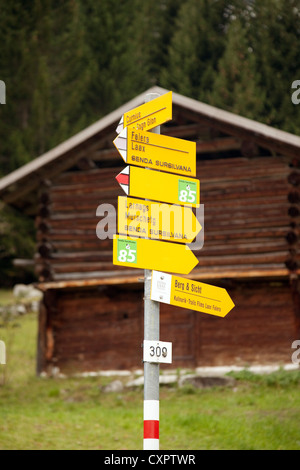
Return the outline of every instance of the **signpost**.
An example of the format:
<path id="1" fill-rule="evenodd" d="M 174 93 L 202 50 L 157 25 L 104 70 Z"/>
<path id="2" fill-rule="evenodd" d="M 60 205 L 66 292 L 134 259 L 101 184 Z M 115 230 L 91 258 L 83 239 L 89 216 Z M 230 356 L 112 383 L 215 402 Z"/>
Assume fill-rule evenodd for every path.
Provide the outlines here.
<path id="1" fill-rule="evenodd" d="M 149 101 L 136 108 L 125 113 L 122 117 L 116 130 L 118 134 L 126 127 L 134 128 L 139 131 L 149 131 L 172 119 L 172 91 L 160 96 L 157 94 L 155 99 Z"/>
<path id="2" fill-rule="evenodd" d="M 190 208 L 178 205 L 171 205 L 150 201 L 145 201 L 138 199 L 128 197 L 118 196 L 118 232 L 125 235 L 184 243 L 191 243 L 202 228 L 200 224 Z"/>
<path id="3" fill-rule="evenodd" d="M 191 177 L 196 175 L 196 143 L 160 135 L 160 125 L 172 118 L 172 92 L 160 96 L 155 94 L 148 94 L 144 104 L 124 114 L 117 128 L 118 137 L 113 141 L 124 161 L 130 164 L 115 177 L 128 197 L 120 196 L 118 200 L 118 234 L 114 235 L 113 244 L 113 263 L 120 266 L 144 269 L 144 385 L 144 450 L 159 450 L 159 363 L 172 363 L 172 343 L 159 341 L 159 311 L 161 302 L 223 317 L 235 306 L 226 290 L 173 275 L 168 273 L 189 274 L 199 261 L 185 243 L 190 243 L 202 229 L 191 209 L 200 206 L 200 181 Z"/>
<path id="4" fill-rule="evenodd" d="M 167 202 L 173 204 L 187 205 L 191 207 L 199 207 L 200 203 L 200 184 L 199 180 L 193 178 L 149 170 L 133 166 L 128 166 L 115 177 L 127 195 L 145 199 L 149 199 L 162 202 Z"/>
<path id="5" fill-rule="evenodd" d="M 161 272 L 153 271 L 152 275 L 151 290 L 151 299 L 168 304 L 221 317 L 225 317 L 233 308 L 234 304 L 227 291 L 223 288 L 212 286 L 207 284 L 168 274 Z"/>
<path id="6" fill-rule="evenodd" d="M 126 163 L 136 165 L 141 167 L 184 175 L 192 177 L 196 175 L 196 161 L 195 157 L 196 151 L 196 143 L 194 142 L 153 133 L 138 131 L 132 128 L 125 128 L 113 142 L 123 159 Z"/>
<path id="7" fill-rule="evenodd" d="M 174 273 L 189 274 L 198 263 L 198 260 L 191 250 L 187 246 L 180 244 L 148 239 L 123 237 L 119 235 L 114 235 L 113 242 L 113 263 L 117 265 L 144 269 L 166 271 Z"/>

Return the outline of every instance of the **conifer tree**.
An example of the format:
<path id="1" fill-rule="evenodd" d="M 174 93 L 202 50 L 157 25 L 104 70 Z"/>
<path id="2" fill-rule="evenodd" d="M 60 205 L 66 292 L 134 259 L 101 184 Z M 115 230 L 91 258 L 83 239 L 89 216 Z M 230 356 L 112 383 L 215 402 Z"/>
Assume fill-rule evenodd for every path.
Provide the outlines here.
<path id="1" fill-rule="evenodd" d="M 27 134 L 32 94 L 32 85 L 35 74 L 35 60 L 34 36 L 30 32 L 33 28 L 34 2 L 30 2 L 25 9 L 22 1 L 7 2 L 0 0 L 1 28 L 0 36 L 1 40 L 0 57 L 0 79 L 6 83 L 6 104 L 0 107 L 0 176 L 6 174 L 30 160 L 29 136 Z"/>
<path id="2" fill-rule="evenodd" d="M 97 68 L 91 90 L 94 103 L 94 114 L 97 118 L 117 107 L 158 82 L 161 67 L 165 64 L 168 44 L 170 39 L 174 19 L 178 10 L 179 0 L 160 0 L 156 2 L 149 0 L 134 0 L 123 2 L 115 0 L 104 0 L 97 2 L 86 0 L 83 4 L 88 41 Z"/>
<path id="3" fill-rule="evenodd" d="M 90 104 L 94 118 L 97 119 L 134 96 L 134 86 L 139 91 L 139 77 L 143 71 L 139 66 L 138 61 L 135 62 L 134 40 L 129 26 L 131 21 L 134 9 L 132 3 L 126 2 L 120 2 L 116 0 L 104 0 L 100 2 L 96 2 L 92 0 L 86 0 L 83 4 L 85 28 L 86 28 L 88 45 L 91 51 L 95 68 L 89 92 Z"/>
<path id="4" fill-rule="evenodd" d="M 80 0 L 68 0 L 52 8 L 51 15 L 51 40 L 49 46 L 49 53 L 48 62 L 51 75 L 51 90 L 53 115 L 52 119 L 56 126 L 52 130 L 52 147 L 86 127 L 93 119 L 91 108 L 90 88 L 95 76 L 95 61 L 89 47 L 83 9 Z"/>
<path id="5" fill-rule="evenodd" d="M 159 0 L 155 2 L 151 0 L 145 0 L 141 2 L 138 0 L 134 0 L 135 7 L 130 27 L 131 32 L 130 37 L 134 39 L 134 49 L 133 51 L 134 57 L 146 72 L 144 88 L 154 85 L 159 83 L 161 70 L 165 67 L 167 63 L 168 47 L 172 37 L 179 8 L 182 2 L 178 0 Z M 135 68 L 139 74 L 138 67 Z"/>
<path id="6" fill-rule="evenodd" d="M 293 81 L 300 78 L 300 7 L 299 0 L 261 0 L 254 3 L 254 14 L 250 26 L 250 33 L 257 64 L 258 80 L 265 93 L 264 106 L 264 122 L 272 126 L 300 135 L 300 107 L 294 106 L 291 101 L 291 85 Z"/>
<path id="7" fill-rule="evenodd" d="M 246 26 L 238 16 L 230 24 L 227 33 L 227 37 L 226 48 L 223 55 L 219 61 L 217 73 L 215 77 L 213 90 L 209 101 L 216 106 L 253 119 L 262 119 L 264 103 L 264 92 L 260 87 L 258 83 L 258 73 L 255 55 L 247 37 L 247 30 Z"/>
<path id="8" fill-rule="evenodd" d="M 227 2 L 222 0 L 215 2 L 211 2 L 208 0 L 188 0 L 183 3 L 178 15 L 169 49 L 169 54 L 167 67 L 162 71 L 161 78 L 162 85 L 188 96 L 208 102 L 209 93 L 211 92 L 216 68 L 218 61 L 222 55 L 225 47 L 226 18 L 225 14 Z"/>
<path id="9" fill-rule="evenodd" d="M 2 1 L 0 5 L 4 18 L 3 42 L 0 54 L 1 78 L 7 83 L 7 105 L 1 107 L 0 146 L 0 157 L 2 161 L 0 172 L 7 173 L 43 153 L 82 129 L 91 122 L 88 96 L 93 69 L 93 61 L 85 40 L 85 33 L 80 0 L 70 0 L 63 2 L 51 2 L 47 0 L 35 0 L 26 4 L 20 0 L 9 2 Z"/>

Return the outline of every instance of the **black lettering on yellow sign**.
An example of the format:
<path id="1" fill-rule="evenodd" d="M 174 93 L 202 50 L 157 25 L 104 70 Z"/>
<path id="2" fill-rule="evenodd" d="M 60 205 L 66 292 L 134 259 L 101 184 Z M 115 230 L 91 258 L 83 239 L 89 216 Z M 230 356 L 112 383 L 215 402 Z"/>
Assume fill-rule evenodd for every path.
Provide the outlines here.
<path id="1" fill-rule="evenodd" d="M 141 130 L 142 132 L 143 130 L 146 126 L 146 122 L 144 121 L 145 122 L 137 123 L 136 125 L 137 129 Z"/>
<path id="2" fill-rule="evenodd" d="M 145 229 L 138 226 L 137 227 L 129 225 L 125 225 L 125 227 L 124 227 L 127 233 L 128 232 L 134 232 L 139 234 L 143 234 L 145 235 L 147 234 Z"/>
<path id="3" fill-rule="evenodd" d="M 174 300 L 178 302 L 181 302 L 186 303 L 186 298 L 182 298 L 178 296 L 174 296 Z"/>
<path id="4" fill-rule="evenodd" d="M 200 286 L 194 285 L 192 282 L 191 287 L 191 291 L 194 292 L 201 293 L 202 291 L 202 287 Z"/>
<path id="5" fill-rule="evenodd" d="M 165 237 L 170 238 L 182 240 L 187 240 L 187 238 L 186 234 L 183 234 L 179 232 L 176 232 L 161 230 L 150 229 L 150 231 L 149 233 L 157 238 L 160 237 L 167 238 Z"/>
<path id="6" fill-rule="evenodd" d="M 168 162 L 159 160 L 155 160 L 154 164 L 152 160 L 153 159 L 146 157 L 141 157 L 136 155 L 132 155 L 131 158 L 132 162 L 140 163 L 151 166 L 153 165 L 160 169 L 166 169 L 166 168 L 184 172 L 188 174 L 188 173 L 192 174 L 192 172 L 191 167 L 182 165 L 175 164 Z M 145 146 L 144 146 L 140 144 L 136 144 L 132 142 L 132 150 L 136 151 L 145 152 Z"/>
<path id="7" fill-rule="evenodd" d="M 156 124 L 156 119 L 155 117 L 153 118 L 148 118 L 147 120 L 147 124 L 148 126 L 152 126 Z"/>
<path id="8" fill-rule="evenodd" d="M 157 224 L 156 223 L 156 219 L 150 216 L 151 217 L 148 217 L 144 215 L 132 214 L 125 212 L 125 219 L 138 222 L 139 223 L 145 223 L 153 225 Z"/>
<path id="9" fill-rule="evenodd" d="M 126 123 L 128 126 L 131 122 L 136 120 L 140 118 L 141 116 L 141 112 L 137 112 L 139 113 L 134 113 L 130 115 L 127 115 L 126 118 Z"/>
<path id="10" fill-rule="evenodd" d="M 174 164 L 169 162 L 157 160 L 156 159 L 155 164 L 158 167 L 172 169 L 180 171 L 183 171 L 187 173 L 192 173 L 191 167 L 182 165 Z"/>
<path id="11" fill-rule="evenodd" d="M 149 205 L 142 204 L 136 203 L 128 203 L 127 207 L 130 209 L 138 211 L 148 212 L 149 210 Z"/>
<path id="12" fill-rule="evenodd" d="M 132 143 L 131 149 L 135 151 L 144 152 L 145 152 L 145 146 L 137 143 L 134 143 L 132 140 L 131 145 Z"/>
<path id="13" fill-rule="evenodd" d="M 138 163 L 141 162 L 139 163 L 144 163 L 150 165 L 154 164 L 152 163 L 152 159 L 144 158 L 138 156 L 134 156 L 134 154 L 131 158 L 133 162 L 134 162 L 134 161 Z"/>
<path id="14" fill-rule="evenodd" d="M 183 282 L 179 282 L 176 278 L 175 283 L 175 288 L 178 289 L 184 290 L 184 284 Z"/>
<path id="15" fill-rule="evenodd" d="M 131 137 L 131 139 L 141 143 L 143 142 L 147 144 L 148 142 L 149 144 L 149 136 L 146 136 L 142 134 L 138 133 L 134 130 L 132 130 Z"/>

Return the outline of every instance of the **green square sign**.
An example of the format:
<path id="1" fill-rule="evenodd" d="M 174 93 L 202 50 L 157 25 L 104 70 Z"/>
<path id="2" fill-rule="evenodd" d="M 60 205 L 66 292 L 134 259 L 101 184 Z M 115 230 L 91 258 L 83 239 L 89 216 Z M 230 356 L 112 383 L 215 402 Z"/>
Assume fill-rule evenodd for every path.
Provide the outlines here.
<path id="1" fill-rule="evenodd" d="M 137 263 L 137 242 L 134 240 L 122 239 L 118 239 L 117 242 L 117 257 L 118 261 L 123 262 L 135 264 Z"/>
<path id="2" fill-rule="evenodd" d="M 192 182 L 188 180 L 180 179 L 179 178 L 178 185 L 178 200 L 181 202 L 192 203 L 196 203 L 197 199 L 197 186 L 196 182 Z"/>

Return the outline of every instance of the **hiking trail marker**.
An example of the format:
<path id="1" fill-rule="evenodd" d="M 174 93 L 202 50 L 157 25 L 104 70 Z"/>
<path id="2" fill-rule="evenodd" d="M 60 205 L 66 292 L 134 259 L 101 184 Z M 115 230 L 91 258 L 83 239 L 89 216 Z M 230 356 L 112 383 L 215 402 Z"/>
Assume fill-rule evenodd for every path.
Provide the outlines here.
<path id="1" fill-rule="evenodd" d="M 128 166 L 116 176 L 116 179 L 124 191 L 127 195 L 145 199 L 149 199 L 161 202 L 165 202 L 173 204 L 187 205 L 191 207 L 199 207 L 200 203 L 200 182 L 196 179 L 157 171 L 153 171 L 133 166 Z"/>
<path id="2" fill-rule="evenodd" d="M 152 275 L 151 290 L 151 299 L 160 302 L 220 317 L 225 317 L 233 308 L 234 304 L 227 291 L 223 288 L 213 286 L 203 283 L 161 272 L 153 271 Z"/>
<path id="3" fill-rule="evenodd" d="M 144 378 L 144 450 L 159 450 L 159 363 L 172 363 L 172 343 L 159 341 L 159 311 L 161 302 L 223 317 L 235 306 L 226 290 L 166 273 L 189 274 L 198 263 L 198 259 L 185 243 L 190 243 L 202 228 L 191 210 L 200 206 L 200 181 L 192 177 L 196 176 L 196 143 L 167 136 L 160 135 L 160 125 L 172 119 L 172 91 L 160 96 L 155 93 L 146 94 L 145 103 L 123 115 L 116 130 L 118 135 L 113 142 L 127 166 L 117 175 L 116 179 L 128 197 L 120 196 L 118 200 L 118 233 L 113 236 L 113 264 L 126 267 L 144 269 L 144 340 L 143 344 Z"/>
<path id="4" fill-rule="evenodd" d="M 118 134 L 126 127 L 134 128 L 139 131 L 148 131 L 172 119 L 172 92 L 169 92 L 160 96 L 155 99 L 145 103 L 140 106 L 129 111 L 124 114 L 121 119 L 116 130 Z"/>
<path id="5" fill-rule="evenodd" d="M 200 224 L 191 209 L 187 207 L 178 205 L 172 205 L 151 201 L 146 201 L 128 197 L 118 196 L 118 233 L 130 236 L 177 242 L 182 243 L 191 243 L 202 228 Z"/>
<path id="6" fill-rule="evenodd" d="M 117 137 L 113 142 L 123 159 L 125 163 L 151 169 L 180 174 L 192 177 L 196 175 L 196 143 L 190 141 L 148 132 L 138 131 L 132 128 L 125 128 Z"/>
<path id="7" fill-rule="evenodd" d="M 114 235 L 113 242 L 113 264 L 118 265 L 136 268 L 155 270 L 161 270 L 175 273 L 188 274 L 198 264 L 198 260 L 191 250 L 186 246 L 182 244 L 164 242 L 157 240 L 138 238 L 127 238 L 120 235 Z"/>

